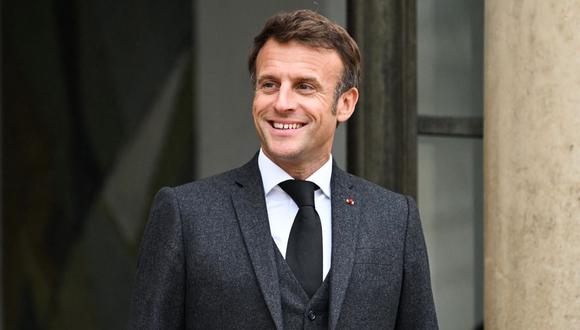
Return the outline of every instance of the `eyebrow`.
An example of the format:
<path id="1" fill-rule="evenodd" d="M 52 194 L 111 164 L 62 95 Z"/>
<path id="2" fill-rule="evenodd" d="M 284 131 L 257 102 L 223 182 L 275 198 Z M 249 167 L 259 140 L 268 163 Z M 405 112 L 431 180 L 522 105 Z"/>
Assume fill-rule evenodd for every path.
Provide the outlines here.
<path id="1" fill-rule="evenodd" d="M 255 80 L 259 83 L 264 81 L 265 80 L 278 80 L 275 76 L 267 74 L 268 75 L 265 75 L 259 76 L 257 80 Z"/>
<path id="2" fill-rule="evenodd" d="M 321 87 L 321 84 L 318 79 L 317 79 L 313 77 L 302 77 L 304 78 L 300 78 L 296 81 L 301 82 L 303 82 L 312 84 L 318 87 Z"/>
<path id="3" fill-rule="evenodd" d="M 323 86 L 319 80 L 315 77 L 311 76 L 297 76 L 296 78 L 292 78 L 292 84 L 294 85 L 302 83 L 307 83 L 313 85 L 316 89 L 320 91 L 323 90 Z M 276 75 L 270 74 L 265 74 L 263 75 L 258 77 L 257 81 L 256 79 L 256 84 L 259 85 L 265 81 L 272 80 L 278 82 L 280 79 L 275 76 Z"/>
<path id="4" fill-rule="evenodd" d="M 300 77 L 298 75 L 298 77 L 291 79 L 295 82 L 304 82 L 313 84 L 319 86 L 321 85 L 318 79 L 314 77 L 310 76 L 306 76 Z M 259 82 L 266 80 L 280 80 L 275 75 L 269 74 L 264 74 L 266 75 L 259 76 L 256 81 Z"/>

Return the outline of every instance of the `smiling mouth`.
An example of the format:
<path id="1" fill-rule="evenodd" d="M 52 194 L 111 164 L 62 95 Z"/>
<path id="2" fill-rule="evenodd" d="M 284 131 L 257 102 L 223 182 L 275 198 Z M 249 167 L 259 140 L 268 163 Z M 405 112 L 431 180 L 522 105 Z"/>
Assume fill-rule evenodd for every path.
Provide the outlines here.
<path id="1" fill-rule="evenodd" d="M 284 123 L 271 122 L 272 125 L 275 129 L 288 130 L 298 129 L 304 126 L 303 124 L 298 123 L 294 123 L 290 124 Z"/>

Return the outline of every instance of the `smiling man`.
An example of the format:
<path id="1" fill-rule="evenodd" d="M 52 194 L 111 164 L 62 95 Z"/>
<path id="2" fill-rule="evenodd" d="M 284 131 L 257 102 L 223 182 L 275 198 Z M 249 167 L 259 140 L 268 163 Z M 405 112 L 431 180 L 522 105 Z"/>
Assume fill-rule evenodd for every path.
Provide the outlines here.
<path id="1" fill-rule="evenodd" d="M 253 105 L 253 115 L 256 128 L 262 144 L 262 150 L 265 155 L 294 178 L 304 180 L 329 160 L 335 131 L 337 124 L 346 121 L 352 114 L 358 98 L 358 90 L 353 86 L 346 91 L 337 91 L 343 72 L 343 65 L 337 51 L 323 48 L 314 48 L 293 40 L 282 43 L 274 39 L 269 39 L 261 48 L 255 61 L 256 87 Z"/>
<path id="2" fill-rule="evenodd" d="M 162 189 L 156 197 L 143 238 L 133 297 L 130 329 L 437 329 L 437 323 L 431 290 L 428 261 L 418 213 L 414 201 L 408 197 L 394 193 L 342 171 L 332 160 L 331 149 L 337 125 L 348 120 L 353 113 L 358 99 L 358 81 L 360 73 L 360 55 L 357 45 L 343 28 L 312 11 L 302 10 L 274 15 L 254 40 L 254 48 L 249 60 L 249 69 L 255 88 L 252 112 L 261 147 L 256 156 L 244 166 L 226 173 L 177 187 Z"/>

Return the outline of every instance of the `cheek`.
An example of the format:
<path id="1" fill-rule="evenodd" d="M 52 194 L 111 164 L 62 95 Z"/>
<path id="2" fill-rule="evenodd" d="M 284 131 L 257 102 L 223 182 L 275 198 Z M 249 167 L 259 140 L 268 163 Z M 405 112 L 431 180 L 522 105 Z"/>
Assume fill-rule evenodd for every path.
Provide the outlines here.
<path id="1" fill-rule="evenodd" d="M 262 107 L 260 107 L 260 105 L 255 99 L 252 105 L 252 113 L 253 117 L 257 117 L 260 114 Z"/>
<path id="2" fill-rule="evenodd" d="M 268 101 L 262 96 L 263 97 L 257 96 L 255 96 L 253 101 L 252 108 L 252 112 L 254 116 L 256 116 L 265 112 L 267 108 L 267 103 Z"/>

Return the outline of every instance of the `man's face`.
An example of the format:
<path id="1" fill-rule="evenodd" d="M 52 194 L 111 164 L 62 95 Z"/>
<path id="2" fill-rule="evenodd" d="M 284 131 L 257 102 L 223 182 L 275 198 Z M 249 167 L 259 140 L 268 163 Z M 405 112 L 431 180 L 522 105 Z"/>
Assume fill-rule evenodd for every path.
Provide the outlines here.
<path id="1" fill-rule="evenodd" d="M 335 90 L 343 71 L 343 64 L 336 51 L 306 46 L 293 41 L 283 44 L 271 39 L 261 48 L 256 61 L 256 83 L 253 104 L 253 118 L 264 153 L 273 161 L 292 175 L 292 172 L 305 172 L 307 177 L 329 159 L 337 123 L 346 121 L 352 113 L 358 97 L 358 92 L 354 87 L 335 100 Z"/>

